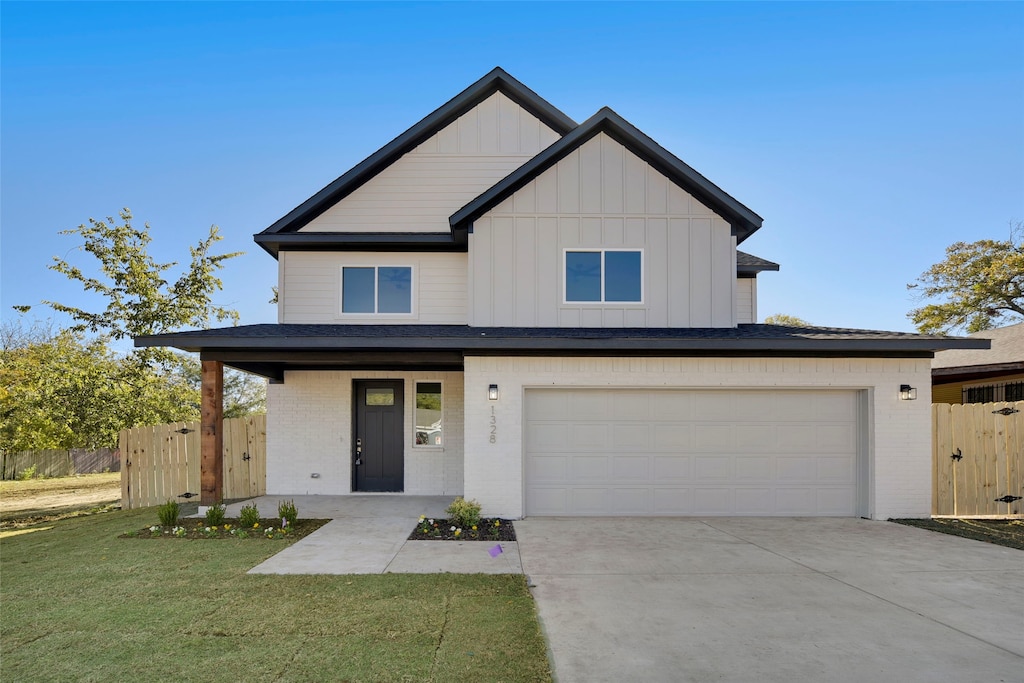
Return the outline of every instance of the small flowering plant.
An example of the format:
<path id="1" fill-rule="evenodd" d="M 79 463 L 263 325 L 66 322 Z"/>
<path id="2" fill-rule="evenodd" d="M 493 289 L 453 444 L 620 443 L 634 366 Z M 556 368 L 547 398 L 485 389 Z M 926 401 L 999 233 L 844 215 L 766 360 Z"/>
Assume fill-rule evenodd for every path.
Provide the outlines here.
<path id="1" fill-rule="evenodd" d="M 433 519 L 421 514 L 408 540 L 446 540 L 485 541 L 492 540 L 511 541 L 515 540 L 515 534 L 511 523 L 502 519 L 478 519 L 475 524 L 465 525 L 454 519 Z"/>

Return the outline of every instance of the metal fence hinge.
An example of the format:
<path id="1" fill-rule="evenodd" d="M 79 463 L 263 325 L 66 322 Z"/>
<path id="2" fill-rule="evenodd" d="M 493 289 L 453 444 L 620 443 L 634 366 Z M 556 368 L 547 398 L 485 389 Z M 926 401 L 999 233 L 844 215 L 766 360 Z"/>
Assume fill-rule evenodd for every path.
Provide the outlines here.
<path id="1" fill-rule="evenodd" d="M 247 453 L 243 453 L 242 459 L 243 461 L 247 461 L 251 460 L 251 456 L 246 452 Z"/>
<path id="2" fill-rule="evenodd" d="M 1014 496 L 1008 494 L 1000 498 L 995 499 L 995 502 L 1001 502 L 1009 504 L 1017 500 L 1021 500 L 1023 498 L 1020 496 Z"/>
<path id="3" fill-rule="evenodd" d="M 951 455 L 951 459 L 955 461 L 959 461 L 961 460 L 963 456 L 962 457 L 961 449 L 958 448 L 956 452 Z"/>
<path id="4" fill-rule="evenodd" d="M 178 430 L 173 430 L 177 433 L 178 433 L 185 435 L 194 432 L 195 430 L 187 428 L 183 428 Z"/>
<path id="5" fill-rule="evenodd" d="M 1011 407 L 1007 406 L 999 410 L 992 411 L 993 414 L 1000 414 L 1006 416 L 1016 413 L 1021 412 Z"/>
<path id="6" fill-rule="evenodd" d="M 198 496 L 199 494 L 191 492 L 186 492 L 184 493 L 179 495 L 178 497 L 183 497 L 181 498 L 189 499 L 193 497 Z"/>

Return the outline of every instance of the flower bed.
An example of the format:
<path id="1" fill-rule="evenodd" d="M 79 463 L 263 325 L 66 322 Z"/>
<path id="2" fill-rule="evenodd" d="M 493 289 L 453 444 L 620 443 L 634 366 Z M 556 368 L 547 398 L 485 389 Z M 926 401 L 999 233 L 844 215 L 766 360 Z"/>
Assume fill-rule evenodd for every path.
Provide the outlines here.
<path id="1" fill-rule="evenodd" d="M 485 518 L 469 528 L 463 528 L 447 519 L 437 519 L 421 516 L 408 540 L 444 540 L 467 541 L 515 541 L 516 537 L 512 522 L 506 519 L 494 518 Z"/>
<path id="2" fill-rule="evenodd" d="M 124 534 L 120 538 L 157 539 L 255 539 L 277 540 L 287 538 L 296 539 L 309 535 L 331 520 L 328 519 L 298 519 L 292 524 L 283 523 L 281 518 L 260 519 L 260 521 L 243 527 L 237 519 L 226 519 L 220 525 L 210 525 L 203 519 L 190 519 L 180 520 L 175 526 L 165 526 L 155 525 Z"/>

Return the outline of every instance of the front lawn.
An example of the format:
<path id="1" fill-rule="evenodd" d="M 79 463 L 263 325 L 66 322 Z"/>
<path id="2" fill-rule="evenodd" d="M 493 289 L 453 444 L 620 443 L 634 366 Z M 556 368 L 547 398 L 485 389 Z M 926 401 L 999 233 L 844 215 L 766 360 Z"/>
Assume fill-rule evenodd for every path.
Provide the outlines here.
<path id="1" fill-rule="evenodd" d="M 549 681 L 546 647 L 523 575 L 387 575 L 307 576 L 246 575 L 246 571 L 292 542 L 251 543 L 235 539 L 142 543 L 118 535 L 156 522 L 155 509 L 116 512 L 55 522 L 53 527 L 0 539 L 0 679 L 15 681 Z"/>

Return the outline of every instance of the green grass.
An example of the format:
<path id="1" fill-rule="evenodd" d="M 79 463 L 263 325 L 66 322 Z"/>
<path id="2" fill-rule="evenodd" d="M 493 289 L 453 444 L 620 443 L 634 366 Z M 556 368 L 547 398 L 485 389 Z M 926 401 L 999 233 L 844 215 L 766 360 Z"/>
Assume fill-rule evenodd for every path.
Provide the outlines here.
<path id="1" fill-rule="evenodd" d="M 233 540 L 141 541 L 116 537 L 156 521 L 154 508 L 59 521 L 52 528 L 0 539 L 0 681 L 549 681 L 546 648 L 524 577 L 515 575 L 397 575 L 290 576 L 246 575 L 246 571 L 284 547 L 288 542 L 254 543 Z"/>

